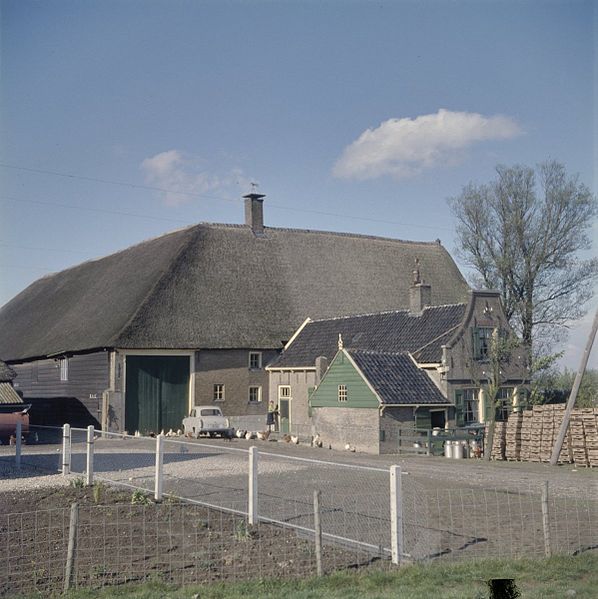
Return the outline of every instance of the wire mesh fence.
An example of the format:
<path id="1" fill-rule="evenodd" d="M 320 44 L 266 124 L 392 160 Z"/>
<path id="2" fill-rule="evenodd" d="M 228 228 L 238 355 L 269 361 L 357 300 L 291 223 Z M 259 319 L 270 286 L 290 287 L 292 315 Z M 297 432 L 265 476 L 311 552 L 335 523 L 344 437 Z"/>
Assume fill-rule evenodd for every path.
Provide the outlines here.
<path id="1" fill-rule="evenodd" d="M 164 499 L 180 498 L 220 516 L 226 523 L 238 518 L 248 526 L 270 526 L 289 546 L 296 542 L 287 539 L 313 540 L 315 528 L 313 490 L 321 491 L 320 516 L 323 537 L 328 549 L 377 560 L 388 562 L 399 531 L 401 539 L 399 561 L 453 560 L 486 557 L 542 556 L 548 553 L 577 553 L 598 547 L 598 495 L 587 488 L 575 494 L 547 493 L 537 484 L 518 484 L 496 488 L 468 485 L 462 480 L 453 484 L 440 483 L 431 477 L 403 472 L 398 508 L 400 521 L 394 520 L 389 469 L 318 460 L 264 451 L 257 452 L 255 472 L 251 468 L 252 451 L 235 447 L 227 441 L 215 444 L 169 438 L 148 438 L 93 431 L 93 475 L 97 479 L 156 494 L 158 477 Z M 65 468 L 64 447 L 71 457 L 66 460 L 70 473 L 87 475 L 89 446 L 86 429 L 70 429 L 70 440 L 66 445 L 60 430 L 39 429 L 36 442 L 23 446 L 22 463 L 55 472 Z M 130 534 L 142 534 L 149 544 L 158 542 L 156 536 L 146 538 L 145 524 L 138 524 Z M 181 525 L 174 525 L 172 535 L 176 535 Z M 298 556 L 280 560 L 298 562 Z M 62 537 L 54 530 L 58 545 Z M 87 573 L 81 580 L 92 580 Z"/>
<path id="2" fill-rule="evenodd" d="M 158 581 L 180 585 L 218 581 L 236 581 L 266 578 L 289 578 L 315 575 L 316 565 L 313 539 L 290 529 L 263 523 L 250 525 L 245 517 L 202 506 L 167 502 L 162 504 L 134 505 L 78 506 L 76 526 L 76 547 L 71 554 L 71 573 L 69 577 L 69 539 L 71 530 L 70 508 L 58 509 L 0 516 L 0 595 L 5 596 L 34 591 L 46 594 L 62 590 L 68 577 L 69 586 L 95 588 L 132 582 Z M 341 569 L 365 567 L 372 568 L 388 568 L 388 561 L 376 559 L 366 553 L 325 543 L 322 552 L 323 572 L 330 572 Z"/>

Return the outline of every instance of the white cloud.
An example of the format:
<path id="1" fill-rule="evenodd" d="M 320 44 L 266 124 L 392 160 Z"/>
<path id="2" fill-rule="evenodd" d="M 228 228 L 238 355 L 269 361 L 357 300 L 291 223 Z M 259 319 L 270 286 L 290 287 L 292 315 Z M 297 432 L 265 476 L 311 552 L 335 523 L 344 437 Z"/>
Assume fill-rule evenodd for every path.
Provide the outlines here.
<path id="1" fill-rule="evenodd" d="M 236 194 L 239 189 L 249 189 L 249 181 L 237 167 L 222 173 L 212 170 L 208 170 L 206 162 L 197 157 L 185 154 L 175 149 L 164 151 L 142 161 L 141 168 L 145 175 L 145 180 L 149 185 L 163 190 L 164 202 L 168 205 L 175 206 L 191 201 L 197 195 L 213 193 L 217 191 L 229 193 L 234 186 Z"/>
<path id="2" fill-rule="evenodd" d="M 418 116 L 414 118 L 389 119 L 374 129 L 368 129 L 361 134 L 358 139 L 345 148 L 333 169 L 334 177 L 363 180 L 389 175 L 399 179 L 415 176 L 425 170 L 437 166 L 452 166 L 462 161 L 466 148 L 477 142 L 512 138 L 522 133 L 518 124 L 511 118 L 499 115 L 488 117 L 476 113 L 456 112 L 440 109 L 437 113 Z"/>

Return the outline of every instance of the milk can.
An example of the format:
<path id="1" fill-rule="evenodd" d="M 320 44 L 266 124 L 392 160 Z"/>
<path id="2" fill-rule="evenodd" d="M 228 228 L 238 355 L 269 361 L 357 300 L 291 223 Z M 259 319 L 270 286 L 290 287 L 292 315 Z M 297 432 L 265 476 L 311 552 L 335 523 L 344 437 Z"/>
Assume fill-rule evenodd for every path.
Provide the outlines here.
<path id="1" fill-rule="evenodd" d="M 444 456 L 447 458 L 452 458 L 453 456 L 453 442 L 450 440 L 446 440 L 444 446 Z"/>

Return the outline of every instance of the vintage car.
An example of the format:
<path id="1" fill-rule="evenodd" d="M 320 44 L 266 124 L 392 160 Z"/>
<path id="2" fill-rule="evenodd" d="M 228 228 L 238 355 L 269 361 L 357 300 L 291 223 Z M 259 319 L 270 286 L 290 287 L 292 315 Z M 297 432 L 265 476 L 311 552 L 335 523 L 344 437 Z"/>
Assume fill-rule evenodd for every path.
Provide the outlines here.
<path id="1" fill-rule="evenodd" d="M 211 406 L 195 406 L 191 411 L 190 416 L 183 419 L 184 435 L 196 438 L 203 434 L 210 436 L 210 437 L 218 435 L 227 438 L 232 438 L 233 432 L 228 419 L 224 417 L 219 407 Z"/>

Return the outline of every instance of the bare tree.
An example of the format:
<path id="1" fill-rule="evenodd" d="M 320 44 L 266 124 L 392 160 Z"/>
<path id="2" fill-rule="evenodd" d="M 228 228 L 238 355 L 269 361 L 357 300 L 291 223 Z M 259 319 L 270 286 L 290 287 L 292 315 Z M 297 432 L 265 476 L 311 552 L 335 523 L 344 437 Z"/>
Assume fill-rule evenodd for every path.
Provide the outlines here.
<path id="1" fill-rule="evenodd" d="M 583 260 L 579 253 L 592 247 L 589 232 L 598 210 L 598 203 L 588 188 L 574 176 L 568 176 L 563 164 L 550 161 L 540 164 L 535 170 L 524 166 L 497 166 L 497 180 L 483 185 L 468 184 L 458 197 L 449 199 L 449 204 L 457 220 L 458 255 L 477 271 L 474 284 L 500 290 L 505 310 L 511 324 L 529 347 L 569 324 L 583 315 L 594 284 L 598 279 L 598 258 Z"/>

